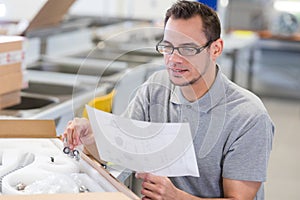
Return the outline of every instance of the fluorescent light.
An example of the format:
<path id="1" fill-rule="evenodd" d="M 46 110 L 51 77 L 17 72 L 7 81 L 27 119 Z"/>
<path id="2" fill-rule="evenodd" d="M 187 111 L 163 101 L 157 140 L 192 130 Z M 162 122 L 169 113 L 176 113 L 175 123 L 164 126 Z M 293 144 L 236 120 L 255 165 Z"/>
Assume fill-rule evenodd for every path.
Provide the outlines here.
<path id="1" fill-rule="evenodd" d="M 6 7 L 4 3 L 0 3 L 0 17 L 2 17 L 6 15 Z"/>
<path id="2" fill-rule="evenodd" d="M 221 6 L 223 7 L 227 7 L 229 2 L 229 0 L 221 0 L 220 3 Z"/>
<path id="3" fill-rule="evenodd" d="M 300 12 L 300 2 L 298 1 L 275 1 L 273 6 L 274 8 L 275 9 L 279 11 L 292 12 Z"/>

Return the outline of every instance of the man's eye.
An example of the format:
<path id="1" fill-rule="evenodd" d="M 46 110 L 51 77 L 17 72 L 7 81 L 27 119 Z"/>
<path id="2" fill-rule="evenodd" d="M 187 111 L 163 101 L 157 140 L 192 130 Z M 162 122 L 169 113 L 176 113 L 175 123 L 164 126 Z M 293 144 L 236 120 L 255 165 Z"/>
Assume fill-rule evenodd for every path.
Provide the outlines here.
<path id="1" fill-rule="evenodd" d="M 163 46 L 164 49 L 173 49 L 173 47 L 171 46 Z"/>
<path id="2" fill-rule="evenodd" d="M 191 53 L 192 53 L 196 51 L 196 49 L 191 47 L 184 47 L 180 49 L 184 52 Z"/>
<path id="3" fill-rule="evenodd" d="M 158 47 L 159 52 L 162 53 L 168 53 L 173 51 L 173 47 L 172 46 L 168 46 L 160 45 Z"/>

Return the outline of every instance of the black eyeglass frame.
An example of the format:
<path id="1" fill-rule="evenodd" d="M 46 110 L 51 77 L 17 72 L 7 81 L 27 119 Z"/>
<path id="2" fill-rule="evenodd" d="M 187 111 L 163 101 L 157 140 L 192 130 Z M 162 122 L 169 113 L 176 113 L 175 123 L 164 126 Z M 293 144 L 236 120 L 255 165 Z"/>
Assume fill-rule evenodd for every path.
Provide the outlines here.
<path id="1" fill-rule="evenodd" d="M 171 55 L 173 54 L 175 49 L 177 49 L 177 51 L 178 51 L 180 55 L 185 56 L 192 56 L 196 55 L 200 53 L 206 48 L 213 42 L 216 40 L 211 40 L 207 42 L 204 46 L 200 47 L 174 47 L 170 42 L 170 45 L 169 46 L 167 45 L 160 45 L 161 42 L 163 42 L 163 40 L 160 40 L 156 45 L 156 51 L 161 54 L 164 55 Z M 196 50 L 195 54 L 191 55 L 186 55 L 182 54 L 180 50 L 182 48 L 191 48 Z M 169 53 L 161 53 L 158 49 L 159 46 L 162 46 L 172 47 L 172 51 Z"/>

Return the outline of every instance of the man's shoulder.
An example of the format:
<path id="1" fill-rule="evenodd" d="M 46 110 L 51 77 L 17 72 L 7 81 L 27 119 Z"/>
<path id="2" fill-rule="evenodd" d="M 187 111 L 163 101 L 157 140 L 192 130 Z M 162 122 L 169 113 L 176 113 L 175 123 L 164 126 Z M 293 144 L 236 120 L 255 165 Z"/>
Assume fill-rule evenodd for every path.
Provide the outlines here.
<path id="1" fill-rule="evenodd" d="M 257 95 L 250 91 L 230 81 L 227 89 L 226 96 L 226 113 L 228 125 L 230 128 L 234 127 L 238 134 L 243 134 L 246 130 L 250 130 L 250 128 L 258 132 L 263 131 L 264 133 L 268 133 L 267 129 L 272 132 L 274 132 L 274 125 L 270 116 L 268 112 L 261 99 Z"/>
<path id="2" fill-rule="evenodd" d="M 227 94 L 226 96 L 227 102 L 229 106 L 229 110 L 231 108 L 237 111 L 239 110 L 246 115 L 258 115 L 267 113 L 267 111 L 262 101 L 257 95 L 250 91 L 236 84 L 231 82 L 227 90 Z"/>

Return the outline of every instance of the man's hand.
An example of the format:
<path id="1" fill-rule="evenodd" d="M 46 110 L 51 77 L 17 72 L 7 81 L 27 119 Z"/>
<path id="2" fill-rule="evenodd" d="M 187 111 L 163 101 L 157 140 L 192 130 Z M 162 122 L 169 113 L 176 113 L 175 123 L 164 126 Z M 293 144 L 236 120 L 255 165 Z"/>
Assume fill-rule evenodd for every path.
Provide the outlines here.
<path id="1" fill-rule="evenodd" d="M 227 179 L 223 178 L 224 192 L 224 198 L 204 198 L 193 196 L 175 187 L 168 177 L 156 176 L 152 174 L 144 173 L 137 173 L 136 178 L 143 179 L 142 186 L 141 194 L 144 195 L 143 200 L 167 200 L 172 199 L 172 200 L 176 199 L 180 200 L 183 199 L 198 200 L 202 199 L 213 200 L 211 199 L 218 200 L 216 199 L 239 200 L 254 199 L 257 192 L 261 184 L 260 182 L 247 181 L 243 181 Z"/>
<path id="2" fill-rule="evenodd" d="M 152 174 L 146 173 L 137 173 L 135 178 L 143 179 L 142 186 L 141 194 L 144 195 L 143 200 L 151 199 L 152 200 L 172 200 L 177 199 L 179 198 L 180 190 L 173 185 L 169 178 L 165 177 L 157 176 Z"/>
<path id="3" fill-rule="evenodd" d="M 73 120 L 68 122 L 67 126 L 63 134 L 63 138 L 66 138 L 66 140 L 70 148 L 72 149 L 81 144 L 89 144 L 93 142 L 93 137 L 91 128 L 90 124 L 88 120 L 84 118 L 74 118 Z"/>

